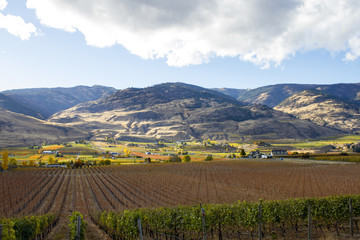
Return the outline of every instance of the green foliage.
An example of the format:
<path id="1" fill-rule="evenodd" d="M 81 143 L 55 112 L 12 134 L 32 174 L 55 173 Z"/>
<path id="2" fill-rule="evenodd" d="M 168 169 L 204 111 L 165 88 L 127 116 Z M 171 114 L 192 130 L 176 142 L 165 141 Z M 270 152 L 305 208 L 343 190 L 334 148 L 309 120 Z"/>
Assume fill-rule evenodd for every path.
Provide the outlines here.
<path id="1" fill-rule="evenodd" d="M 77 219 L 79 216 L 81 220 L 80 233 L 80 239 L 85 239 L 85 230 L 87 226 L 87 222 L 83 220 L 83 215 L 78 212 L 74 211 L 69 218 L 69 225 L 68 223 L 70 230 L 70 239 L 73 240 L 77 240 Z"/>
<path id="2" fill-rule="evenodd" d="M 204 205 L 207 230 L 212 232 L 231 228 L 252 231 L 257 227 L 259 219 L 259 205 L 261 204 L 262 213 L 261 220 L 266 226 L 288 226 L 295 230 L 301 226 L 306 226 L 308 215 L 308 207 L 311 203 L 311 210 L 312 217 L 318 224 L 329 225 L 348 221 L 349 217 L 349 200 L 351 197 L 355 216 L 360 216 L 360 195 L 353 196 L 337 196 L 322 198 L 298 199 L 281 200 L 281 201 L 242 202 L 240 201 L 233 204 L 214 204 Z M 163 207 L 155 209 L 140 209 L 132 211 L 127 210 L 121 213 L 103 212 L 96 218 L 97 223 L 111 235 L 114 239 L 134 239 L 138 238 L 137 218 L 141 219 L 143 228 L 150 229 L 165 234 L 176 236 L 180 236 L 186 239 L 196 239 L 201 238 L 202 231 L 201 210 L 200 205 L 192 206 Z"/>
<path id="3" fill-rule="evenodd" d="M 185 162 L 190 162 L 191 161 L 191 157 L 189 155 L 185 155 L 184 157 L 183 155 L 182 161 Z"/>
<path id="4" fill-rule="evenodd" d="M 246 156 L 245 150 L 243 149 L 241 149 L 240 154 L 242 157 Z"/>
<path id="5" fill-rule="evenodd" d="M 211 156 L 210 154 L 206 156 L 205 161 L 212 161 L 213 159 L 212 154 Z"/>
<path id="6" fill-rule="evenodd" d="M 111 161 L 108 159 L 104 160 L 100 160 L 99 162 L 99 165 L 104 166 L 106 166 L 111 165 Z"/>
<path id="7" fill-rule="evenodd" d="M 3 240 L 23 240 L 34 239 L 38 235 L 46 231 L 51 225 L 54 221 L 54 214 L 47 214 L 45 215 L 33 216 L 29 216 L 21 218 L 8 218 L 0 219 L 0 225 L 3 225 Z"/>

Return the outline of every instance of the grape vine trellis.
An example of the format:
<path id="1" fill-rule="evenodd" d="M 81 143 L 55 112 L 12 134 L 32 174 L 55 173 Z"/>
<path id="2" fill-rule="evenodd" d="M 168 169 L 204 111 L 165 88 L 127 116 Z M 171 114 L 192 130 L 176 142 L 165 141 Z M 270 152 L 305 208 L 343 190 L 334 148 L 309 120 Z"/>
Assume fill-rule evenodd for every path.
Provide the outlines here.
<path id="1" fill-rule="evenodd" d="M 209 204 L 203 206 L 206 213 L 206 223 L 207 235 L 211 238 L 223 239 L 224 238 L 236 239 L 241 235 L 246 235 L 254 237 L 258 235 L 258 226 L 259 220 L 262 224 L 261 234 L 274 237 L 276 236 L 285 238 L 296 237 L 304 238 L 307 234 L 308 210 L 309 203 L 311 206 L 311 210 L 312 226 L 314 229 L 313 237 L 319 237 L 326 231 L 330 231 L 339 236 L 341 235 L 345 236 L 349 235 L 349 221 L 350 217 L 349 204 L 351 198 L 353 215 L 360 216 L 360 195 L 353 195 L 351 196 L 335 196 L 323 198 L 305 198 L 274 201 L 261 201 L 261 215 L 259 219 L 259 206 L 260 202 L 238 202 L 231 204 Z M 126 210 L 120 213 L 109 211 L 98 213 L 96 220 L 99 225 L 114 239 L 134 239 L 138 238 L 139 231 L 136 219 L 140 218 L 146 235 L 153 238 L 158 239 L 162 236 L 170 236 L 182 239 L 202 239 L 202 231 L 201 206 L 190 206 L 164 207 L 154 209 L 148 208 L 139 209 L 131 211 Z M 355 222 L 357 231 L 359 232 L 359 227 L 357 222 Z"/>

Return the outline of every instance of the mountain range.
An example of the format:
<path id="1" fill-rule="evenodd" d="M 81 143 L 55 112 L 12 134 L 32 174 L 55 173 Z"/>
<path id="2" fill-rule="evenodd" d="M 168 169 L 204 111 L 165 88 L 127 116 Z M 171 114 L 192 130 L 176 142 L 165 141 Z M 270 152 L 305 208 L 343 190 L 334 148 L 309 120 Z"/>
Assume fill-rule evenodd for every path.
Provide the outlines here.
<path id="1" fill-rule="evenodd" d="M 96 86 L 90 87 L 80 86 L 72 88 L 29 89 L 11 90 L 0 93 L 0 136 L 10 136 L 7 141 L 0 137 L 0 147 L 12 145 L 19 143 L 26 144 L 43 139 L 54 141 L 66 140 L 70 138 L 86 138 L 100 141 L 109 136 L 119 139 L 150 139 L 159 138 L 171 140 L 188 139 L 202 139 L 207 138 L 230 141 L 253 139 L 296 138 L 314 138 L 347 133 L 355 133 L 360 130 L 359 110 L 360 84 L 309 85 L 305 84 L 281 84 L 262 87 L 255 89 L 207 89 L 197 86 L 181 83 L 165 83 L 150 87 L 119 90 L 110 87 Z M 23 134 L 28 130 L 33 133 L 39 132 L 37 139 L 34 134 Z M 22 136 L 11 138 L 12 134 Z"/>
<path id="2" fill-rule="evenodd" d="M 96 100 L 105 97 L 114 93 L 116 89 L 110 87 L 98 86 L 96 85 L 91 87 L 85 86 L 78 86 L 70 88 L 43 88 L 21 89 L 5 91 L 1 93 L 13 101 L 9 105 L 15 106 L 20 105 L 24 106 L 23 108 L 19 107 L 8 109 L 8 110 L 40 118 L 41 119 L 45 119 L 49 117 L 53 114 L 62 110 L 64 110 L 84 102 Z M 30 110 L 32 113 L 28 114 Z"/>

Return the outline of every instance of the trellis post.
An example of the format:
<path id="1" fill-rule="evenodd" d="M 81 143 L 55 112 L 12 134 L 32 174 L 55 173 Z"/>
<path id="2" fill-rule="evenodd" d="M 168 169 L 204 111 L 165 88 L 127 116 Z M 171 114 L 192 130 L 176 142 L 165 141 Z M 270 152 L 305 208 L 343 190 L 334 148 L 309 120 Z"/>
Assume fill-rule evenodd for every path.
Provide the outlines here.
<path id="1" fill-rule="evenodd" d="M 207 240 L 206 225 L 205 214 L 205 210 L 202 206 L 201 208 L 201 216 L 202 220 L 203 234 L 203 240 Z"/>
<path id="2" fill-rule="evenodd" d="M 77 240 L 80 240 L 81 224 L 81 217 L 79 216 L 77 216 L 77 235 L 76 233 Z"/>
<path id="3" fill-rule="evenodd" d="M 354 238 L 353 223 L 353 209 L 352 204 L 352 200 L 350 197 L 349 201 L 349 205 L 350 219 L 350 235 L 352 239 Z"/>
<path id="4" fill-rule="evenodd" d="M 139 216 L 138 221 L 138 226 L 139 232 L 140 240 L 143 240 L 142 226 L 141 219 Z"/>
<path id="5" fill-rule="evenodd" d="M 258 237 L 259 240 L 262 240 L 262 201 L 260 201 L 258 209 L 258 219 L 259 223 L 258 221 L 259 226 L 258 233 L 259 236 Z"/>
<path id="6" fill-rule="evenodd" d="M 311 238 L 311 224 L 312 220 L 311 215 L 311 203 L 309 203 L 308 208 L 308 240 L 312 239 Z"/>

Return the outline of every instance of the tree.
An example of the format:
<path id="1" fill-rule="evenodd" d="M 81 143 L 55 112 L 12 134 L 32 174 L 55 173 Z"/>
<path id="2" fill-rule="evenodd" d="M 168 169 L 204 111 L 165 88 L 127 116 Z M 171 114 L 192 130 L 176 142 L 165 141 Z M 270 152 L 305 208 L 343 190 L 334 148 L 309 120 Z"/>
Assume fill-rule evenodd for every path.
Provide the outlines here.
<path id="1" fill-rule="evenodd" d="M 129 149 L 126 148 L 124 149 L 125 157 L 129 157 L 129 156 L 131 152 Z"/>
<path id="2" fill-rule="evenodd" d="M 7 170 L 9 166 L 9 156 L 7 151 L 4 151 L 2 155 L 2 166 L 3 170 Z"/>
<path id="3" fill-rule="evenodd" d="M 15 158 L 10 158 L 10 166 L 14 168 L 18 167 L 17 166 L 17 162 Z"/>
<path id="4" fill-rule="evenodd" d="M 246 154 L 244 150 L 245 149 L 241 149 L 240 156 L 241 154 L 241 158 L 242 157 L 246 156 Z"/>
<path id="5" fill-rule="evenodd" d="M 35 164 L 34 160 L 29 160 L 29 166 L 31 167 L 35 166 Z"/>
<path id="6" fill-rule="evenodd" d="M 191 157 L 189 155 L 185 155 L 184 157 L 183 155 L 182 161 L 185 162 L 190 162 L 191 161 Z"/>
<path id="7" fill-rule="evenodd" d="M 177 156 L 170 156 L 169 158 L 169 162 L 181 162 L 182 161 L 180 157 L 176 155 Z"/>
<path id="8" fill-rule="evenodd" d="M 210 154 L 206 156 L 205 161 L 212 161 L 213 159 L 212 154 L 211 156 Z"/>
<path id="9" fill-rule="evenodd" d="M 48 160 L 48 164 L 55 164 L 55 160 L 53 156 L 49 156 Z"/>

